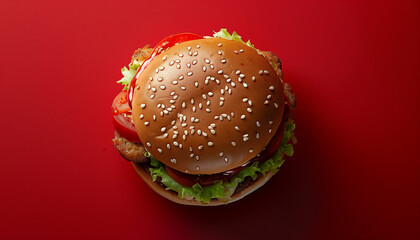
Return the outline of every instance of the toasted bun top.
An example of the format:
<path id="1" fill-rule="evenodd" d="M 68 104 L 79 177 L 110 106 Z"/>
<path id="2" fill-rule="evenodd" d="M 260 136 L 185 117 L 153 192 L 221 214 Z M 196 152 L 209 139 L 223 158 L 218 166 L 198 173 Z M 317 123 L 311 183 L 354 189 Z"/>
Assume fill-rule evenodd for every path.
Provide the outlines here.
<path id="1" fill-rule="evenodd" d="M 152 155 L 164 164 L 182 172 L 193 174 L 214 174 L 238 167 L 257 155 L 270 141 L 281 123 L 284 105 L 283 87 L 279 78 L 268 61 L 255 50 L 240 42 L 218 38 L 208 38 L 181 43 L 158 55 L 137 79 L 132 105 L 133 119 L 141 141 Z"/>

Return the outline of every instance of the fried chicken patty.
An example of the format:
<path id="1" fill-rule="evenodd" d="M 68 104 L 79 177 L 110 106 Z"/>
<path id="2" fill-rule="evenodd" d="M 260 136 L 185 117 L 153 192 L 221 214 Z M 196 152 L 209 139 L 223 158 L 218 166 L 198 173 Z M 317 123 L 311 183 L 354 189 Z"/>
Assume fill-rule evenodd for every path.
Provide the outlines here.
<path id="1" fill-rule="evenodd" d="M 149 160 L 144 156 L 145 150 L 144 146 L 140 143 L 134 143 L 126 139 L 115 132 L 115 136 L 113 140 L 114 147 L 116 148 L 122 157 L 128 161 L 139 163 L 144 163 Z M 259 53 L 267 59 L 281 80 L 282 74 L 282 66 L 281 61 L 275 53 L 268 51 L 259 51 Z M 132 62 L 135 60 L 141 62 L 147 59 L 151 54 L 153 49 L 148 47 L 148 44 L 145 47 L 137 49 L 134 53 L 131 60 Z M 291 85 L 282 81 L 284 88 L 284 93 L 292 110 L 296 107 L 296 98 L 292 91 Z"/>

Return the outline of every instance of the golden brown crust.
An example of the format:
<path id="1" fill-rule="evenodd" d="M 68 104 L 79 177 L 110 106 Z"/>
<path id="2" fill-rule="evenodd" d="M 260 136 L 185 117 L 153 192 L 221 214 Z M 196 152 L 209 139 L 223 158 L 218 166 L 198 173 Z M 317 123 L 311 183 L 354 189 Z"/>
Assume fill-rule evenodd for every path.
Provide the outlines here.
<path id="1" fill-rule="evenodd" d="M 147 45 L 142 48 L 137 49 L 134 53 L 131 61 L 138 60 L 136 61 L 141 62 L 147 59 L 151 54 L 153 50 L 153 48 L 149 48 L 149 45 Z"/>
<path id="2" fill-rule="evenodd" d="M 179 171 L 194 174 L 212 174 L 222 172 L 239 166 L 256 156 L 269 142 L 279 126 L 282 118 L 284 103 L 283 86 L 277 74 L 268 61 L 255 50 L 239 42 L 225 39 L 211 38 L 180 43 L 156 57 L 138 78 L 133 101 L 133 119 L 140 138 L 149 152 L 163 163 Z"/>
<path id="3" fill-rule="evenodd" d="M 261 175 L 246 188 L 239 192 L 237 192 L 231 196 L 230 200 L 223 202 L 219 200 L 212 199 L 209 203 L 205 203 L 199 202 L 193 199 L 188 199 L 186 198 L 182 199 L 178 197 L 177 193 L 173 191 L 167 190 L 163 187 L 157 182 L 153 182 L 150 173 L 144 169 L 144 167 L 140 164 L 133 163 L 133 165 L 138 174 L 151 189 L 163 197 L 167 199 L 176 203 L 185 205 L 202 206 L 214 206 L 225 205 L 239 200 L 248 195 L 262 186 L 274 175 L 268 171 L 265 177 Z"/>
<path id="4" fill-rule="evenodd" d="M 114 135 L 113 144 L 122 157 L 128 161 L 136 162 L 141 163 L 147 162 L 147 158 L 144 155 L 145 151 L 144 146 L 140 143 L 134 143 L 122 137 L 115 131 Z"/>

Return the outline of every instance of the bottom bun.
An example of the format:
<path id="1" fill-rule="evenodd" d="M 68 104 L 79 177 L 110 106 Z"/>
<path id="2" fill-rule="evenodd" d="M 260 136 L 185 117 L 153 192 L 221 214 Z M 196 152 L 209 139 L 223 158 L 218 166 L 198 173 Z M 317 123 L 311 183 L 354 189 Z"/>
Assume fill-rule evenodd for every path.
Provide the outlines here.
<path id="1" fill-rule="evenodd" d="M 271 172 L 267 172 L 265 176 L 260 176 L 247 187 L 239 192 L 234 193 L 228 202 L 212 199 L 209 203 L 205 203 L 199 202 L 193 199 L 181 199 L 176 192 L 170 190 L 166 190 L 160 183 L 153 181 L 150 173 L 142 166 L 148 166 L 146 165 L 137 163 L 133 163 L 133 165 L 138 174 L 145 182 L 145 183 L 157 193 L 163 197 L 178 204 L 200 206 L 214 206 L 225 205 L 239 200 L 256 190 L 265 184 L 273 175 Z"/>

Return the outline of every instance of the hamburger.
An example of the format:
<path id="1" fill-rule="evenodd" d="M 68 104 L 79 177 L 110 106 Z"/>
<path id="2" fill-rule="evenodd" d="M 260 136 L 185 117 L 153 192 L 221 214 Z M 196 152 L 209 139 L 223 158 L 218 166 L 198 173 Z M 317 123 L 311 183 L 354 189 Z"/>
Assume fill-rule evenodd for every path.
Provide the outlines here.
<path id="1" fill-rule="evenodd" d="M 164 39 L 153 48 L 146 46 L 135 51 L 128 67 L 122 69 L 123 78 L 117 82 L 123 84 L 124 88 L 113 101 L 112 108 L 113 121 L 115 128 L 114 146 L 123 158 L 131 162 L 139 175 L 154 191 L 173 202 L 189 205 L 211 206 L 227 204 L 239 200 L 262 186 L 278 171 L 286 156 L 293 156 L 293 145 L 296 141 L 293 132 L 295 125 L 291 117 L 296 105 L 296 99 L 289 84 L 283 82 L 281 61 L 273 52 L 257 50 L 249 41 L 245 43 L 237 33 L 229 34 L 225 28 L 210 37 L 204 37 L 190 33 L 172 35 Z"/>

